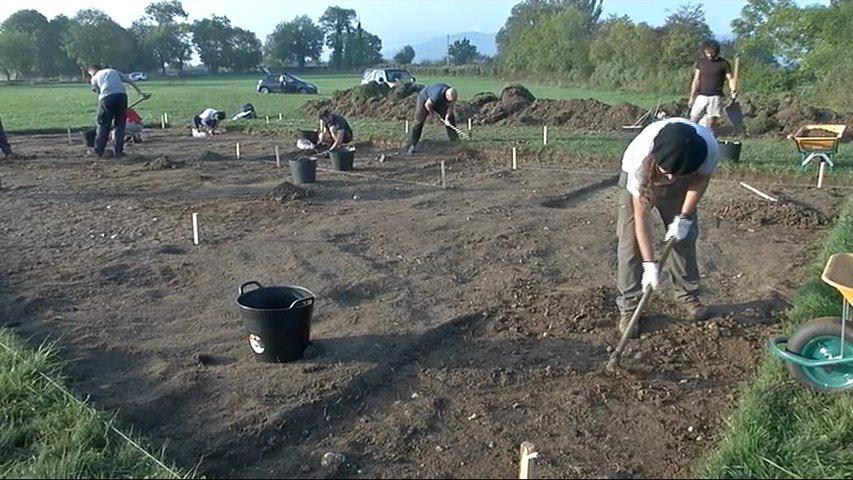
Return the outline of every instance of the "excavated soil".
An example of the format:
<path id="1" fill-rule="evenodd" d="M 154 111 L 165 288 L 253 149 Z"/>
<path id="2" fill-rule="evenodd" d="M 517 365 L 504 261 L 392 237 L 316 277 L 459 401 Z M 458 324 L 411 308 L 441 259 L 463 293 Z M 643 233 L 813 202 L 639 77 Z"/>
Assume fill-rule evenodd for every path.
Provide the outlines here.
<path id="1" fill-rule="evenodd" d="M 592 99 L 553 100 L 549 99 L 538 99 L 522 85 L 507 85 L 500 93 L 482 92 L 475 94 L 470 101 L 460 101 L 456 109 L 458 123 L 463 124 L 470 118 L 475 125 L 548 125 L 588 131 L 611 131 L 635 124 L 647 110 L 627 102 L 611 105 Z M 802 126 L 811 123 L 847 124 L 844 140 L 853 139 L 853 112 L 837 112 L 830 109 L 809 106 L 797 97 L 774 99 L 747 93 L 739 98 L 744 116 L 744 130 L 734 131 L 724 117 L 721 121 L 721 134 L 728 136 L 738 134 L 783 136 L 794 133 Z M 409 119 L 413 116 L 418 87 L 407 85 L 393 89 L 373 82 L 346 90 L 336 91 L 331 98 L 311 101 L 304 106 L 305 111 L 314 116 L 326 109 L 348 116 L 401 120 Z M 660 105 L 659 110 L 669 116 L 688 116 L 689 109 L 686 99 L 679 102 L 671 102 Z"/>
<path id="2" fill-rule="evenodd" d="M 516 476 L 520 443 L 531 441 L 539 455 L 532 463 L 532 478 L 684 478 L 717 444 L 725 416 L 731 412 L 783 316 L 848 190 L 749 183 L 780 198 L 780 205 L 765 204 L 732 180 L 714 179 L 701 205 L 699 250 L 705 302 L 713 308 L 713 319 L 700 323 L 684 321 L 665 284 L 649 305 L 642 338 L 628 343 L 618 376 L 602 370 L 619 339 L 615 303 L 617 160 L 520 156 L 516 172 L 488 153 L 426 141 L 418 155 L 360 146 L 352 172 L 335 172 L 320 158 L 316 184 L 292 186 L 287 168 L 277 168 L 272 147 L 294 141 L 229 133 L 202 140 L 159 129 L 121 160 L 86 157 L 83 145 L 68 146 L 65 135 L 14 136 L 15 147 L 37 157 L 0 163 L 0 248 L 0 323 L 34 345 L 56 340 L 74 392 L 99 408 L 116 412 L 119 427 L 143 434 L 170 459 L 209 478 L 487 478 Z M 236 302 L 239 286 L 252 280 L 268 286 L 301 285 L 316 294 L 309 347 L 303 360 L 282 364 L 256 362 Z M 145 163 L 166 158 L 183 168 L 144 168 Z M 200 244 L 194 246 L 191 219 L 198 212 Z M 447 188 L 440 188 L 440 161 L 447 163 Z M 234 142 L 242 145 L 242 159 L 234 159 Z"/>

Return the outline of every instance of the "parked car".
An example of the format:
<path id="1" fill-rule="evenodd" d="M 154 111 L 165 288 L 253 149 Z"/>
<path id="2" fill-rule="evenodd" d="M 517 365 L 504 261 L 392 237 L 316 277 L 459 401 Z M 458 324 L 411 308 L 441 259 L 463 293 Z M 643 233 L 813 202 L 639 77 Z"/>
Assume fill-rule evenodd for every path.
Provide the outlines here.
<path id="1" fill-rule="evenodd" d="M 395 69 L 375 68 L 373 69 L 369 69 L 364 72 L 361 84 L 366 84 L 372 81 L 379 83 L 386 83 L 392 88 L 397 85 L 407 83 L 415 83 L 416 79 L 406 69 Z"/>
<path id="2" fill-rule="evenodd" d="M 126 75 L 133 81 L 143 81 L 148 80 L 148 77 L 146 73 L 142 72 L 132 72 Z"/>
<path id="3" fill-rule="evenodd" d="M 295 93 L 314 94 L 318 93 L 318 89 L 316 85 L 305 80 L 299 77 L 288 73 L 274 74 L 268 73 L 257 82 L 257 91 L 262 94 L 277 93 Z"/>

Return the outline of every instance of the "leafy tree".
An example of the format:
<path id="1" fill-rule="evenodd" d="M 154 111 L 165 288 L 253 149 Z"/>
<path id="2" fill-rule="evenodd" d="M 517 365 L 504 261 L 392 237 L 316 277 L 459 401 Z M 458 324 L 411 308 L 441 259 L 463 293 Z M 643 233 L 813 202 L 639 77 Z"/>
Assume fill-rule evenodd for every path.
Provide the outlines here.
<path id="1" fill-rule="evenodd" d="M 644 22 L 636 26 L 627 16 L 609 18 L 601 24 L 590 47 L 589 59 L 594 68 L 590 80 L 593 84 L 616 89 L 642 90 L 649 87 L 642 81 L 653 75 L 658 65 L 658 33 Z"/>
<path id="2" fill-rule="evenodd" d="M 208 19 L 204 19 L 195 21 L 192 26 L 192 41 L 198 53 L 201 60 L 211 73 L 216 73 L 228 63 L 226 58 L 229 47 L 229 42 L 232 31 L 230 20 L 226 17 L 221 17 L 213 15 Z"/>
<path id="3" fill-rule="evenodd" d="M 226 66 L 233 71 L 240 72 L 248 71 L 255 68 L 260 62 L 261 58 L 261 43 L 254 32 L 237 27 L 232 30 L 226 52 Z"/>
<path id="4" fill-rule="evenodd" d="M 352 23 L 356 18 L 356 14 L 355 10 L 334 6 L 327 8 L 323 15 L 319 19 L 320 24 L 322 25 L 326 34 L 326 45 L 332 49 L 330 64 L 337 69 L 341 69 L 343 65 L 344 55 L 344 50 L 346 43 L 345 36 L 350 34 L 352 30 Z"/>
<path id="5" fill-rule="evenodd" d="M 308 16 L 303 15 L 295 17 L 293 21 L 278 24 L 273 33 L 268 36 L 266 47 L 267 54 L 274 59 L 283 64 L 296 63 L 300 68 L 304 67 L 307 59 L 319 61 L 322 53 L 324 34 L 323 30 L 312 21 Z"/>
<path id="6" fill-rule="evenodd" d="M 145 9 L 146 16 L 134 23 L 133 30 L 142 46 L 155 58 L 159 69 L 165 75 L 167 66 L 174 66 L 181 72 L 185 63 L 190 60 L 192 54 L 189 34 L 190 26 L 184 21 L 189 17 L 179 0 L 165 0 L 149 4 Z"/>
<path id="7" fill-rule="evenodd" d="M 102 11 L 95 9 L 86 9 L 78 12 L 71 21 L 67 32 L 64 36 L 63 48 L 69 56 L 75 60 L 78 65 L 97 64 L 106 65 L 125 70 L 131 67 L 137 46 L 133 36 Z"/>
<path id="8" fill-rule="evenodd" d="M 23 32 L 13 29 L 5 29 L 0 32 L 0 69 L 6 77 L 8 81 L 14 76 L 17 80 L 22 74 L 26 74 L 36 67 L 36 57 L 38 50 L 37 40 L 33 34 Z"/>
<path id="9" fill-rule="evenodd" d="M 32 69 L 43 75 L 50 76 L 74 70 L 73 64 L 60 47 L 60 37 L 64 29 L 58 27 L 64 23 L 67 27 L 67 18 L 63 17 L 56 23 L 50 22 L 42 14 L 35 10 L 19 10 L 8 17 L 0 27 L 3 31 L 12 30 L 33 35 L 36 41 L 37 51 L 34 57 L 35 65 Z"/>
<path id="10" fill-rule="evenodd" d="M 398 53 L 394 55 L 393 59 L 394 63 L 404 65 L 412 63 L 416 55 L 414 48 L 410 45 L 405 45 Z"/>
<path id="11" fill-rule="evenodd" d="M 478 56 L 477 46 L 471 44 L 469 39 L 467 37 L 463 37 L 463 39 L 454 41 L 448 48 L 447 54 L 454 65 L 463 65 L 472 63 Z"/>
<path id="12" fill-rule="evenodd" d="M 701 5 L 682 5 L 674 13 L 668 16 L 661 30 L 663 36 L 658 40 L 659 50 L 659 63 L 678 70 L 682 70 L 692 66 L 699 57 L 699 45 L 703 40 L 713 37 L 710 28 L 705 21 L 705 15 Z"/>
<path id="13" fill-rule="evenodd" d="M 770 59 L 775 63 L 778 59 L 786 63 L 796 63 L 801 52 L 801 48 L 796 43 L 801 39 L 797 26 L 800 10 L 793 0 L 747 0 L 747 4 L 742 8 L 740 17 L 732 21 L 732 29 L 741 53 L 750 57 L 759 56 Z"/>
<path id="14" fill-rule="evenodd" d="M 345 48 L 344 52 L 343 65 L 348 68 L 356 68 L 374 65 L 382 61 L 382 57 L 381 53 L 382 45 L 381 39 L 376 35 L 362 29 L 360 21 L 353 32 L 344 35 L 344 42 Z"/>
<path id="15" fill-rule="evenodd" d="M 546 15 L 554 14 L 572 7 L 582 15 L 585 30 L 592 31 L 600 18 L 603 0 L 525 0 L 513 7 L 507 20 L 496 36 L 498 51 L 502 52 L 511 47 L 514 42 L 528 30 L 535 27 L 538 21 Z"/>

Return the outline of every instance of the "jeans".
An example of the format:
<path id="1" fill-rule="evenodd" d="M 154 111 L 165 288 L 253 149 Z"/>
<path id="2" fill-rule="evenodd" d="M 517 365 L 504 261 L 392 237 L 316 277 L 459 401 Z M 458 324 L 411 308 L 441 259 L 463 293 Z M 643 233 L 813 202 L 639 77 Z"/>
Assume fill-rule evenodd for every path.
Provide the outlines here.
<path id="1" fill-rule="evenodd" d="M 123 93 L 110 95 L 100 100 L 97 115 L 97 131 L 95 143 L 95 154 L 99 156 L 103 155 L 109 138 L 110 130 L 114 127 L 115 131 L 114 136 L 114 150 L 116 155 L 121 155 L 123 151 L 125 131 L 127 100 L 127 95 Z"/>

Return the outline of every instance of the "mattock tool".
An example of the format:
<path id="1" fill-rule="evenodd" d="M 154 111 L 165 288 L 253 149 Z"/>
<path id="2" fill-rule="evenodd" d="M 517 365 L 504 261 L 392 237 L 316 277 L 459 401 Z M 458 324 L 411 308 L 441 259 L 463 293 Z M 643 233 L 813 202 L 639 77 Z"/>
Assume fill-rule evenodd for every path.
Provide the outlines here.
<path id="1" fill-rule="evenodd" d="M 633 314 L 627 327 L 624 332 L 618 345 L 611 355 L 606 365 L 606 370 L 613 373 L 619 365 L 619 360 L 628 340 L 630 332 L 632 331 L 642 314 L 644 308 L 651 296 L 653 290 L 650 286 L 645 289 L 642 297 Z M 671 238 L 665 245 L 659 261 L 659 265 L 662 272 L 670 253 L 676 242 L 675 238 Z"/>

